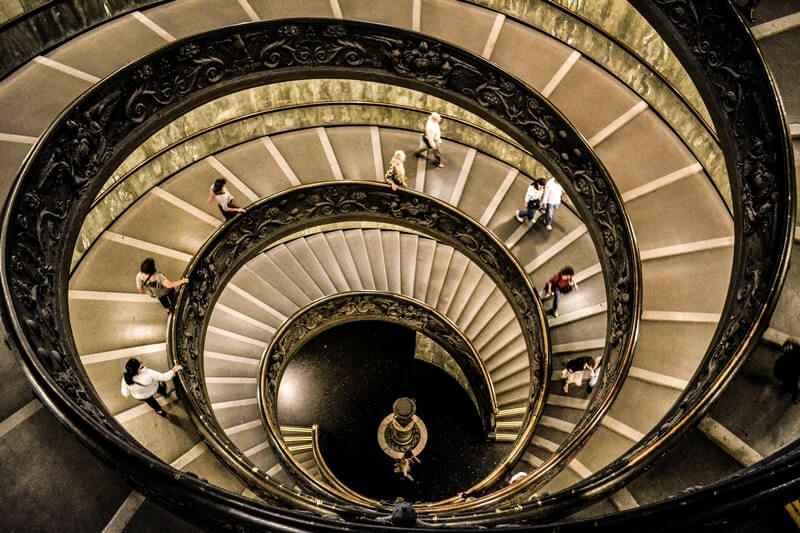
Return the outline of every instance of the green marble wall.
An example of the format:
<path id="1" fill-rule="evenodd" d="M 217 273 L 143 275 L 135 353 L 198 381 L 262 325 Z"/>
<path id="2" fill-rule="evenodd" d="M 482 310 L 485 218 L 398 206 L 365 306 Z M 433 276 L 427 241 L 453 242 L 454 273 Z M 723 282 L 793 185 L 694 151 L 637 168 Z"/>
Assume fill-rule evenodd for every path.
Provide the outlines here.
<path id="1" fill-rule="evenodd" d="M 103 188 L 105 190 L 140 164 L 160 151 L 190 136 L 237 118 L 270 110 L 274 110 L 330 102 L 359 102 L 383 104 L 426 111 L 435 110 L 449 118 L 456 118 L 509 140 L 511 139 L 486 121 L 452 103 L 424 93 L 401 87 L 365 81 L 328 79 L 313 79 L 278 83 L 248 89 L 218 98 L 187 113 L 159 131 L 141 145 L 123 162 Z M 418 123 L 413 129 L 420 129 Z M 449 121 L 445 121 L 443 129 Z"/>
<path id="2" fill-rule="evenodd" d="M 256 91 L 248 90 L 237 94 L 244 96 L 244 104 L 238 104 L 232 94 L 218 99 L 228 106 L 216 101 L 206 105 L 204 111 L 194 110 L 154 135 L 123 163 L 126 170 L 115 171 L 115 181 L 123 180 L 100 200 L 85 218 L 73 253 L 71 269 L 75 268 L 78 262 L 95 241 L 127 207 L 152 188 L 187 166 L 225 149 L 263 136 L 311 127 L 339 125 L 373 125 L 408 129 L 418 131 L 424 123 L 428 108 L 422 111 L 362 103 L 308 105 L 269 112 L 255 113 L 252 98 Z M 514 144 L 479 129 L 479 125 L 492 126 L 449 103 L 445 113 L 465 118 L 442 121 L 442 133 L 447 139 L 473 147 L 520 170 L 523 174 L 548 178 L 550 174 L 542 164 Z M 330 91 L 343 86 L 341 80 L 332 80 Z M 242 117 L 236 120 L 235 108 L 242 110 Z M 212 112 L 216 109 L 223 115 L 223 120 Z M 210 129 L 202 120 L 212 120 Z M 464 119 L 474 119 L 478 125 Z M 397 87 L 383 86 L 392 89 Z"/>
<path id="3" fill-rule="evenodd" d="M 723 154 L 715 138 L 688 106 L 655 75 L 650 67 L 661 73 L 683 96 L 707 124 L 711 124 L 710 117 L 696 88 L 679 62 L 656 32 L 626 0 L 591 1 L 587 0 L 466 0 L 471 3 L 495 10 L 511 18 L 535 28 L 565 43 L 601 65 L 633 90 L 671 126 L 703 166 L 720 192 L 729 209 L 732 205 L 728 178 Z M 583 20 L 590 21 L 636 52 L 647 64 L 643 63 L 609 38 L 586 25 Z M 552 4 L 557 4 L 573 12 L 574 17 Z"/>
<path id="4" fill-rule="evenodd" d="M 473 403 L 477 406 L 477 401 L 463 371 L 457 363 L 449 353 L 435 342 L 421 333 L 417 332 L 416 336 L 415 359 L 428 363 L 441 369 L 457 381 L 462 388 L 466 391 Z"/>
<path id="5" fill-rule="evenodd" d="M 26 12 L 30 11 L 44 4 L 49 0 L 2 0 L 0 3 L 0 25 L 4 24 L 10 20 Z"/>

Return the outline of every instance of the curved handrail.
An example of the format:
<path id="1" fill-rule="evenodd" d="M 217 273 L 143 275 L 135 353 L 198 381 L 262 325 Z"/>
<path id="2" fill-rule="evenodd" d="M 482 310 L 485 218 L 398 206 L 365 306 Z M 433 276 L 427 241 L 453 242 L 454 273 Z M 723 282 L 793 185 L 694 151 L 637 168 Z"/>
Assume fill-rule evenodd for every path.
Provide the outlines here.
<path id="1" fill-rule="evenodd" d="M 67 259 L 64 249 L 71 249 L 82 217 L 92 198 L 129 150 L 165 121 L 222 93 L 279 79 L 333 76 L 383 80 L 418 88 L 449 99 L 489 120 L 530 150 L 565 184 L 598 247 L 612 313 L 606 353 L 606 368 L 596 390 L 614 395 L 622 384 L 616 377 L 625 373 L 636 336 L 641 305 L 638 262 L 633 237 L 618 194 L 603 167 L 577 132 L 539 95 L 489 63 L 455 47 L 410 32 L 370 24 L 323 20 L 299 20 L 245 24 L 203 34 L 165 47 L 114 74 L 85 94 L 50 127 L 28 158 L 7 202 L 1 241 L 4 318 L 27 367 L 39 375 L 37 389 L 40 396 L 57 398 L 67 407 L 63 414 L 88 428 L 106 454 L 125 455 L 132 460 L 119 463 L 129 477 L 149 478 L 132 464 L 158 464 L 158 476 L 176 471 L 156 461 L 128 454 L 134 443 L 103 409 L 78 363 L 66 313 Z M 184 505 L 200 516 L 219 511 L 223 500 L 202 508 L 198 502 L 213 499 L 207 491 L 201 498 L 195 484 L 185 483 Z M 588 419 L 598 416 L 608 405 L 598 401 L 590 405 Z M 177 490 L 172 486 L 152 493 L 166 497 Z M 235 506 L 243 505 L 239 498 L 230 495 L 224 500 Z M 236 520 L 247 523 L 250 518 L 236 514 Z M 117 436 L 105 441 L 99 435 Z"/>
<path id="2" fill-rule="evenodd" d="M 259 371 L 259 393 L 261 412 L 270 427 L 279 435 L 279 426 L 277 422 L 277 395 L 282 377 L 290 361 L 304 344 L 324 331 L 346 322 L 369 320 L 384 321 L 403 325 L 427 336 L 446 350 L 453 358 L 458 366 L 466 375 L 472 391 L 476 398 L 478 412 L 487 435 L 494 430 L 493 417 L 497 409 L 496 396 L 489 372 L 474 346 L 456 324 L 436 309 L 421 301 L 398 293 L 377 290 L 367 292 L 349 291 L 341 292 L 320 298 L 299 309 L 282 324 L 274 334 L 262 356 Z"/>

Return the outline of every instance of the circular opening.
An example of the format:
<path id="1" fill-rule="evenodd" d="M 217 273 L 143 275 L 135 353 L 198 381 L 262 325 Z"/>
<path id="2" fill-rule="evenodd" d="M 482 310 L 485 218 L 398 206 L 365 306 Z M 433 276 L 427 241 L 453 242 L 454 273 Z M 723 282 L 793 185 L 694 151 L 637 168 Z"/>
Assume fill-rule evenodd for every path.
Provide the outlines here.
<path id="1" fill-rule="evenodd" d="M 326 331 L 309 341 L 288 363 L 278 391 L 277 416 L 281 426 L 319 426 L 320 452 L 328 467 L 339 480 L 355 491 L 367 497 L 390 500 L 400 497 L 412 501 L 434 501 L 453 496 L 473 485 L 494 469 L 508 452 L 510 444 L 487 441 L 479 416 L 467 392 L 454 377 L 439 365 L 450 355 L 432 353 L 431 344 L 444 351 L 426 337 L 404 326 L 379 321 L 366 321 L 341 325 Z M 382 450 L 377 434 L 383 420 L 396 414 L 392 407 L 396 405 L 414 415 L 407 432 L 414 437 L 424 430 L 427 440 L 410 469 L 410 478 L 397 469 L 402 453 L 393 456 Z M 311 451 L 294 457 L 313 472 L 315 465 Z"/>

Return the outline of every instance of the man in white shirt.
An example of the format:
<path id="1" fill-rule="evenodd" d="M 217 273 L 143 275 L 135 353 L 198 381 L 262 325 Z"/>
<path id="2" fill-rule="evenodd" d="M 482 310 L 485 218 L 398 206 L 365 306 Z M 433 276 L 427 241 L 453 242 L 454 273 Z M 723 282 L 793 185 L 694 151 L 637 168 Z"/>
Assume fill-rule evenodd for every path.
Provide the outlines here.
<path id="1" fill-rule="evenodd" d="M 540 210 L 532 217 L 535 224 L 543 213 L 545 217 L 544 221 L 548 230 L 552 230 L 552 221 L 554 212 L 561 203 L 563 188 L 555 180 L 555 178 L 551 178 L 545 185 L 541 200 L 541 205 Z"/>
<path id="2" fill-rule="evenodd" d="M 440 125 L 442 118 L 437 112 L 432 112 L 427 119 L 425 127 L 425 133 L 421 136 L 425 146 L 415 152 L 415 156 L 419 157 L 423 157 L 423 153 L 429 150 L 433 152 L 434 158 L 434 165 L 442 169 L 444 165 L 441 161 L 441 155 L 439 150 L 441 143 L 441 134 Z"/>

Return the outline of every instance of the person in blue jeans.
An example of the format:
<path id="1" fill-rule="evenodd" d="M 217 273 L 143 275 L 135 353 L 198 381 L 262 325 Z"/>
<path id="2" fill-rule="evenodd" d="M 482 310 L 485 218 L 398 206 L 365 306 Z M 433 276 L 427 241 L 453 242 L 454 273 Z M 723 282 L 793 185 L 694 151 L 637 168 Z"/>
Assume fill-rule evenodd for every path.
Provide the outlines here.
<path id="1" fill-rule="evenodd" d="M 524 219 L 533 220 L 536 212 L 540 207 L 545 183 L 543 179 L 536 179 L 528 186 L 525 197 L 524 203 L 525 209 L 517 211 L 515 217 L 518 222 L 522 223 Z"/>
<path id="2" fill-rule="evenodd" d="M 555 211 L 561 203 L 563 191 L 561 185 L 556 182 L 555 178 L 551 178 L 545 185 L 541 200 L 541 205 L 540 210 L 534 215 L 533 220 L 534 225 L 543 213 L 544 220 L 547 230 L 552 230 L 553 215 Z"/>

